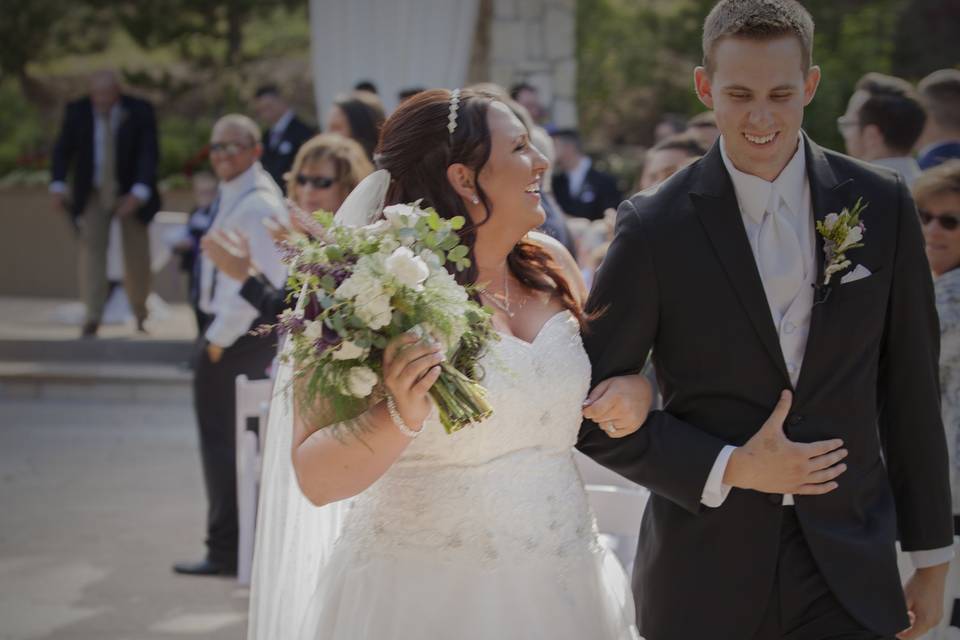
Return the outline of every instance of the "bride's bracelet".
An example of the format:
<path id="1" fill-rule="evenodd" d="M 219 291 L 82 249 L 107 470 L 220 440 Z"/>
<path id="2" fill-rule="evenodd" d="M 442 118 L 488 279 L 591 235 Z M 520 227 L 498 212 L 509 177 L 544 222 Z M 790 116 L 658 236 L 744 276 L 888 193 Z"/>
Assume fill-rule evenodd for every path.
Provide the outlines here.
<path id="1" fill-rule="evenodd" d="M 405 422 L 400 414 L 395 401 L 392 395 L 388 393 L 386 396 L 386 406 L 391 419 L 394 424 L 402 434 L 412 439 L 418 437 L 424 428 L 422 427 L 418 430 L 411 429 Z"/>

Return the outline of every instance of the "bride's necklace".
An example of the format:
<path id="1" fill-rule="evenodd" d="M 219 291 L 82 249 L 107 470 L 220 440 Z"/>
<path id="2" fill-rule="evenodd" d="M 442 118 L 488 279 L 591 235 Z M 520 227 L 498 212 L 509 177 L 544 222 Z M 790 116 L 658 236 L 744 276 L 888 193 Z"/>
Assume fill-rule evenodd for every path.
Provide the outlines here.
<path id="1" fill-rule="evenodd" d="M 515 312 L 511 307 L 509 286 L 508 269 L 505 265 L 503 275 L 503 286 L 504 294 L 498 294 L 490 291 L 485 288 L 480 289 L 479 292 L 498 308 L 506 314 L 510 318 L 515 317 Z M 521 307 L 523 306 L 521 301 Z"/>

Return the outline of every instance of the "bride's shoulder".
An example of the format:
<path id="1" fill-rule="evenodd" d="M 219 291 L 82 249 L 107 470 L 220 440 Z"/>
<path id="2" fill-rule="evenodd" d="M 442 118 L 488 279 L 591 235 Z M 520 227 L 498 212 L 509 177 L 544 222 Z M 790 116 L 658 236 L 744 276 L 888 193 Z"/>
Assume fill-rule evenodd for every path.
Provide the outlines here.
<path id="1" fill-rule="evenodd" d="M 544 233 L 537 231 L 532 231 L 528 234 L 527 239 L 544 249 L 551 257 L 557 266 L 561 268 L 562 274 L 570 285 L 574 292 L 581 301 L 585 300 L 587 291 L 583 276 L 575 259 L 563 244 L 554 238 Z"/>

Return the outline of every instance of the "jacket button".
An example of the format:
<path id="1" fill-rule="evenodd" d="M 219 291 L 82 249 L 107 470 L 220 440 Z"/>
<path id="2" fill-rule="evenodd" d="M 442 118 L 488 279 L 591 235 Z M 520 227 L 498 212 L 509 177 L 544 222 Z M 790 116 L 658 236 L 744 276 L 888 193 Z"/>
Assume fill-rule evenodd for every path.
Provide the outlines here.
<path id="1" fill-rule="evenodd" d="M 796 414 L 792 414 L 788 416 L 787 423 L 792 426 L 795 426 L 799 424 L 804 420 L 803 416 Z"/>
<path id="2" fill-rule="evenodd" d="M 783 494 L 768 494 L 767 497 L 768 500 L 771 504 L 778 505 L 782 504 L 783 498 Z"/>

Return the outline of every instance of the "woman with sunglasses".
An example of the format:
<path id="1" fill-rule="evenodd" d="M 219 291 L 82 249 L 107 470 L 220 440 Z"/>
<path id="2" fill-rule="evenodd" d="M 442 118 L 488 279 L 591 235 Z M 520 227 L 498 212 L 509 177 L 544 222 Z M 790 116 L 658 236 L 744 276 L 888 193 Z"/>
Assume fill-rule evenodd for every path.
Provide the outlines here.
<path id="1" fill-rule="evenodd" d="M 953 160 L 921 173 L 912 188 L 922 225 L 927 257 L 933 274 L 937 309 L 940 321 L 941 345 L 939 364 L 942 420 L 946 431 L 952 489 L 955 536 L 960 534 L 960 424 L 960 160 Z M 953 598 L 960 593 L 957 583 L 960 578 L 960 561 L 954 559 L 951 564 L 947 587 L 948 601 L 941 626 L 950 624 Z"/>

